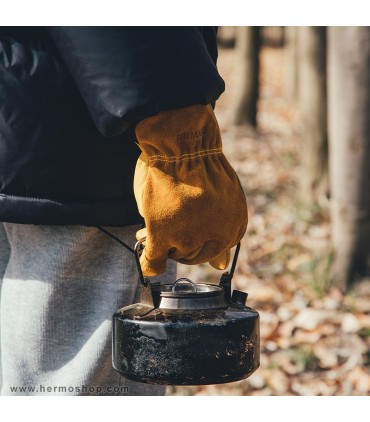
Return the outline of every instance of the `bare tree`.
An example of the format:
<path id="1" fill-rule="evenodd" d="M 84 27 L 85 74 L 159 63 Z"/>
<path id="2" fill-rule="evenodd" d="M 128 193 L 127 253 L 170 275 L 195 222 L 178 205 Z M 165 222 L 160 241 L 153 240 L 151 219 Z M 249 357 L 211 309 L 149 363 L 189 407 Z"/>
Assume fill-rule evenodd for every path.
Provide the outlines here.
<path id="1" fill-rule="evenodd" d="M 235 46 L 235 41 L 237 29 L 237 27 L 233 26 L 221 26 L 218 28 L 217 37 L 217 42 L 219 47 L 222 48 L 234 48 Z"/>
<path id="2" fill-rule="evenodd" d="M 333 278 L 342 289 L 348 287 L 350 283 L 369 272 L 370 243 L 370 85 L 370 27 L 329 27 L 329 110 L 330 167 L 332 234 L 335 257 Z"/>
<path id="3" fill-rule="evenodd" d="M 298 27 L 293 26 L 285 27 L 285 42 L 284 46 L 286 62 L 286 71 L 285 88 L 288 99 L 292 100 L 296 100 L 298 96 L 298 31 Z"/>
<path id="4" fill-rule="evenodd" d="M 282 26 L 263 26 L 265 27 L 261 27 L 261 31 L 260 35 L 261 39 L 261 43 L 267 46 L 280 48 L 284 46 L 284 27 Z"/>
<path id="5" fill-rule="evenodd" d="M 328 150 L 327 127 L 327 98 L 326 75 L 326 27 L 318 27 L 299 27 L 299 36 L 300 63 L 299 68 L 299 101 L 303 124 L 303 137 L 302 156 L 303 174 L 301 180 L 301 188 L 302 200 L 311 205 L 328 196 Z"/>
<path id="6" fill-rule="evenodd" d="M 236 104 L 234 114 L 234 122 L 236 125 L 247 124 L 256 127 L 257 104 L 259 91 L 259 63 L 260 27 L 239 27 L 237 33 L 236 46 L 237 62 L 238 80 Z"/>

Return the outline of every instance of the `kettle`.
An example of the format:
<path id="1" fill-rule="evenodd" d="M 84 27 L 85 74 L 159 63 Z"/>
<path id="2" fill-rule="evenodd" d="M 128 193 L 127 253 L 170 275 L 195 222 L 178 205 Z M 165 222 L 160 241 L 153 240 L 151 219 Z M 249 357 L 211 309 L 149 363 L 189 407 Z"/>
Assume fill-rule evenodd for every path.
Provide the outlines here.
<path id="1" fill-rule="evenodd" d="M 140 302 L 123 307 L 113 315 L 112 358 L 113 367 L 123 376 L 132 380 L 151 384 L 186 385 L 218 384 L 241 380 L 250 376 L 259 366 L 260 347 L 259 326 L 259 313 L 246 305 L 247 293 L 236 290 L 231 293 L 231 282 L 240 248 L 240 241 L 236 248 L 230 272 L 223 272 L 219 284 L 196 283 L 185 277 L 177 279 L 174 284 L 165 284 L 151 283 L 149 279 L 143 276 L 139 260 L 145 238 L 141 238 L 135 245 L 135 258 L 139 273 L 140 287 Z"/>

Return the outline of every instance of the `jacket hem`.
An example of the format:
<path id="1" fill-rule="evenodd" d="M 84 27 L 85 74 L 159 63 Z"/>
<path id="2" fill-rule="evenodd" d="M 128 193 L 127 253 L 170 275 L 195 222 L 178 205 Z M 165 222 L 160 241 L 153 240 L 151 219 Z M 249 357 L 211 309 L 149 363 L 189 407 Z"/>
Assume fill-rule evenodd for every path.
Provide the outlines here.
<path id="1" fill-rule="evenodd" d="M 115 200 L 99 200 L 86 202 L 86 203 L 43 198 L 31 198 L 4 194 L 0 194 L 0 221 L 21 224 L 50 225 L 69 225 L 100 226 L 120 227 L 138 224 L 142 224 L 144 221 L 138 211 L 136 203 L 134 199 L 130 198 Z"/>

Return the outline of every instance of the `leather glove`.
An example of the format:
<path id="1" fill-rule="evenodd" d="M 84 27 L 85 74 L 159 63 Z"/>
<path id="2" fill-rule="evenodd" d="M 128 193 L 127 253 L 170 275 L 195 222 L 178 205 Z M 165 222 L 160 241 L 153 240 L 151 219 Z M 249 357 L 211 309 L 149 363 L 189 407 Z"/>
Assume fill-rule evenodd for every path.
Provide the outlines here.
<path id="1" fill-rule="evenodd" d="M 140 258 L 143 274 L 147 276 L 158 275 L 166 271 L 166 262 L 168 258 L 184 264 L 196 264 L 208 262 L 217 269 L 226 269 L 230 259 L 230 249 L 238 243 L 246 231 L 248 219 L 246 198 L 236 173 L 222 152 L 222 143 L 219 127 L 211 105 L 195 105 L 189 107 L 163 112 L 143 120 L 136 126 L 136 136 L 142 153 L 137 161 L 134 178 L 134 192 L 139 211 L 145 221 L 146 227 L 135 234 L 138 240 L 146 235 L 145 247 Z"/>

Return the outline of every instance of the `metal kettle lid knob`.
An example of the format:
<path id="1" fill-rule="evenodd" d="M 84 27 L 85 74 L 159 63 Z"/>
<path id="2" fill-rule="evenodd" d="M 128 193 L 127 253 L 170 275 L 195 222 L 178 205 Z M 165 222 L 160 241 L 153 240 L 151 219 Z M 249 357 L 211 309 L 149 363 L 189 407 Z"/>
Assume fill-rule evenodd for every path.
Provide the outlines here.
<path id="1" fill-rule="evenodd" d="M 195 283 L 188 278 L 184 277 L 177 279 L 173 285 L 172 286 L 172 292 L 180 292 L 182 293 L 192 291 L 190 292 L 197 293 L 197 287 Z M 184 284 L 185 282 L 189 284 Z M 178 283 L 183 283 L 182 285 Z"/>

